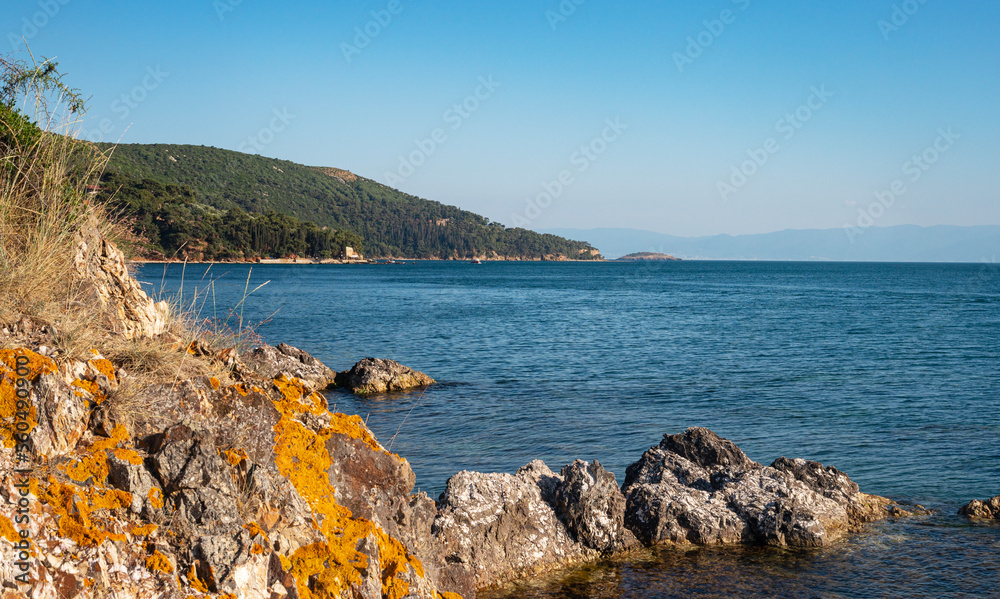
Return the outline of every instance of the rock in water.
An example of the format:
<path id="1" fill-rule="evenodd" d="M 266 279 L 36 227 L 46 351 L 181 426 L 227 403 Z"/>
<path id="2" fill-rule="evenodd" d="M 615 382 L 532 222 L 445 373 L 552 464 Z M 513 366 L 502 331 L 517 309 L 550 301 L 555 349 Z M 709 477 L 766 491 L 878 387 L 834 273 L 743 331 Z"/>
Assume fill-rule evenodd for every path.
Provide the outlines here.
<path id="1" fill-rule="evenodd" d="M 579 460 L 563 468 L 562 474 L 556 475 L 539 459 L 518 470 L 516 475 L 461 472 L 450 479 L 438 503 L 438 515 L 434 523 L 433 534 L 443 544 L 445 562 L 464 567 L 473 575 L 478 588 L 494 586 L 554 569 L 638 546 L 638 540 L 624 526 L 625 502 L 613 474 L 607 471 L 596 461 L 591 464 Z"/>
<path id="2" fill-rule="evenodd" d="M 274 378 L 282 374 L 296 378 L 305 383 L 314 390 L 321 391 L 335 384 L 337 374 L 319 360 L 308 353 L 292 346 L 283 343 L 273 347 L 266 345 L 252 349 L 242 357 L 246 365 L 264 378 Z"/>
<path id="3" fill-rule="evenodd" d="M 492 473 L 486 474 L 464 471 L 452 476 L 438 502 L 438 515 L 434 523 L 433 533 L 444 543 L 446 561 L 453 564 L 462 564 L 473 573 L 477 589 L 501 584 L 579 561 L 598 553 L 576 543 L 544 495 L 551 495 L 559 478 L 540 461 L 536 460 L 518 471 L 516 475 Z"/>
<path id="4" fill-rule="evenodd" d="M 993 519 L 1000 519 L 1000 494 L 990 499 L 981 501 L 979 500 L 974 500 L 959 510 L 959 514 L 972 518 Z"/>
<path id="5" fill-rule="evenodd" d="M 637 546 L 639 541 L 624 526 L 625 499 L 618 486 L 614 475 L 606 470 L 597 460 L 591 464 L 578 460 L 561 470 L 562 483 L 555 488 L 554 501 L 557 512 L 577 541 L 589 548 L 608 554 Z"/>
<path id="6" fill-rule="evenodd" d="M 351 370 L 338 373 L 336 379 L 336 384 L 359 394 L 369 394 L 401 391 L 435 384 L 435 380 L 421 372 L 416 371 L 391 360 L 366 358 L 355 365 Z"/>
<path id="7" fill-rule="evenodd" d="M 889 500 L 860 493 L 858 486 L 842 473 L 814 461 L 778 459 L 768 468 L 752 461 L 735 444 L 704 428 L 692 428 L 682 434 L 666 436 L 659 445 L 648 450 L 639 461 L 629 467 L 623 487 L 626 500 L 625 524 L 645 543 L 687 543 L 705 545 L 741 543 L 805 547 L 826 545 L 862 523 L 888 516 Z"/>

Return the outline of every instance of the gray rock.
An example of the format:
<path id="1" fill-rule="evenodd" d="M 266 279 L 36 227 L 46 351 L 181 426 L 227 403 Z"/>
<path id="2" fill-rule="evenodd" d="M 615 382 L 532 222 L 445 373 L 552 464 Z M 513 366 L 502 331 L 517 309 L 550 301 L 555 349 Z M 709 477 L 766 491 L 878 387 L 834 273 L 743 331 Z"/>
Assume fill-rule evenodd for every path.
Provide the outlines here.
<path id="1" fill-rule="evenodd" d="M 598 556 L 598 552 L 575 541 L 551 505 L 543 496 L 543 487 L 548 487 L 553 494 L 561 479 L 538 460 L 518 471 L 517 475 L 501 474 L 486 474 L 464 471 L 452 476 L 438 502 L 438 514 L 432 531 L 443 543 L 447 562 L 465 567 L 472 573 L 477 588 L 497 585 Z"/>
<path id="2" fill-rule="evenodd" d="M 554 489 L 554 506 L 559 516 L 577 541 L 592 549 L 608 554 L 638 545 L 637 539 L 624 525 L 625 499 L 619 488 L 614 475 L 606 470 L 597 460 L 590 464 L 578 459 L 572 464 L 565 466 L 561 472 L 562 481 Z"/>
<path id="3" fill-rule="evenodd" d="M 337 376 L 335 372 L 309 353 L 283 343 L 276 346 L 265 345 L 251 350 L 243 356 L 244 366 L 254 371 L 260 376 L 266 379 L 272 379 L 282 374 L 292 377 L 297 378 L 314 390 L 321 391 L 333 385 Z"/>
<path id="4" fill-rule="evenodd" d="M 228 464 L 221 458 L 211 437 L 203 433 L 194 432 L 184 425 L 178 425 L 166 431 L 159 450 L 151 458 L 151 463 L 167 498 L 178 511 L 178 515 L 194 525 L 205 526 L 210 530 L 214 528 L 232 526 L 237 520 L 235 500 L 239 497 Z"/>
<path id="5" fill-rule="evenodd" d="M 1000 519 L 1000 495 L 987 500 L 974 500 L 959 510 L 959 514 L 972 518 L 985 519 Z"/>
<path id="6" fill-rule="evenodd" d="M 204 581 L 211 592 L 232 591 L 236 589 L 232 576 L 234 568 L 246 562 L 250 555 L 251 538 L 249 533 L 244 529 L 233 535 L 226 534 L 222 535 L 201 536 L 196 539 L 194 546 L 195 566 L 200 580 Z"/>
<path id="7" fill-rule="evenodd" d="M 118 457 L 111 451 L 107 458 L 109 469 L 108 483 L 115 488 L 128 492 L 132 495 L 132 503 L 129 509 L 133 514 L 151 519 L 161 511 L 153 506 L 149 497 L 150 491 L 155 488 L 159 489 L 159 485 L 144 464 L 136 464 Z"/>
<path id="8" fill-rule="evenodd" d="M 416 371 L 391 360 L 366 358 L 355 365 L 351 370 L 338 373 L 336 377 L 336 384 L 358 394 L 368 394 L 392 392 L 427 386 L 435 383 L 435 380 L 421 372 Z"/>
<path id="9" fill-rule="evenodd" d="M 702 545 L 743 543 L 802 547 L 825 546 L 859 524 L 888 515 L 888 500 L 865 494 L 843 473 L 815 462 L 779 459 L 770 467 L 764 467 L 748 458 L 736 445 L 706 429 L 693 428 L 680 435 L 666 436 L 662 442 L 645 453 L 642 459 L 629 467 L 623 487 L 626 500 L 625 523 L 645 543 L 688 543 Z"/>

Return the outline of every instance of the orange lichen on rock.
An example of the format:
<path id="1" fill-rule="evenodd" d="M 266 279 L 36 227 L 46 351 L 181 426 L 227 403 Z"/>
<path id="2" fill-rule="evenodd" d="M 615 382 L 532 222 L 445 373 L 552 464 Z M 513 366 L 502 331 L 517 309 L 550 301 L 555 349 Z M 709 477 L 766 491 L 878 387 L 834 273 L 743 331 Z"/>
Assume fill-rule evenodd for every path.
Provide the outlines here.
<path id="1" fill-rule="evenodd" d="M 186 574 L 188 586 L 197 591 L 203 593 L 208 593 L 209 591 L 207 584 L 198 578 L 196 567 L 193 563 Z"/>
<path id="2" fill-rule="evenodd" d="M 212 386 L 213 390 L 217 390 L 221 387 L 221 383 L 218 378 L 214 377 L 210 377 L 209 380 L 210 385 Z"/>
<path id="3" fill-rule="evenodd" d="M 159 528 L 157 524 L 147 524 L 139 526 L 139 525 L 134 526 L 130 529 L 130 533 L 134 536 L 149 536 Z"/>
<path id="4" fill-rule="evenodd" d="M 18 405 L 17 388 L 18 379 L 33 382 L 40 376 L 57 372 L 57 366 L 51 359 L 26 349 L 0 350 L 0 440 L 7 449 L 16 446 L 15 433 L 30 433 L 38 422 L 36 409 L 32 402 L 22 400 L 21 409 Z M 21 430 L 14 430 L 19 422 L 23 424 Z M 29 405 L 24 409 L 26 403 Z"/>
<path id="5" fill-rule="evenodd" d="M 278 557 L 284 572 L 289 572 L 291 569 L 291 560 L 287 557 L 278 553 Z"/>
<path id="6" fill-rule="evenodd" d="M 252 537 L 260 536 L 269 542 L 269 539 L 267 535 L 256 522 L 251 522 L 243 526 L 249 532 Z"/>
<path id="7" fill-rule="evenodd" d="M 95 399 L 99 404 L 103 399 L 103 395 L 101 394 L 99 386 L 97 382 L 83 379 L 76 379 L 71 384 L 71 385 L 83 390 L 95 398 Z M 83 397 L 83 394 L 79 392 L 75 392 L 76 396 Z"/>
<path id="8" fill-rule="evenodd" d="M 457 593 L 447 592 L 436 592 L 437 598 L 435 599 L 463 599 L 463 597 Z"/>
<path id="9" fill-rule="evenodd" d="M 264 547 L 257 543 L 253 543 L 251 547 L 250 554 L 253 555 L 262 555 L 265 551 Z"/>
<path id="10" fill-rule="evenodd" d="M 112 450 L 112 453 L 119 459 L 130 463 L 134 465 L 143 465 L 143 459 L 135 450 L 122 448 Z"/>
<path id="11" fill-rule="evenodd" d="M 72 484 L 62 483 L 51 476 L 43 489 L 40 484 L 38 496 L 41 502 L 51 507 L 58 518 L 58 531 L 61 536 L 69 539 L 82 546 L 98 546 L 108 540 L 127 542 L 125 535 L 108 532 L 96 526 L 91 516 L 95 510 L 125 508 L 131 504 L 132 498 L 130 493 L 114 489 L 83 488 Z"/>
<path id="12" fill-rule="evenodd" d="M 77 462 L 63 467 L 64 471 L 73 481 L 84 482 L 93 477 L 96 483 L 101 484 L 106 482 L 109 472 L 109 467 L 107 461 L 107 451 L 114 450 L 120 459 L 125 459 L 135 464 L 141 464 L 142 460 L 134 450 L 120 450 L 116 449 L 118 445 L 126 441 L 129 437 L 128 429 L 124 425 L 120 424 L 114 428 L 109 438 L 102 438 L 96 441 L 87 448 L 85 454 L 79 458 Z M 119 456 L 118 451 L 125 452 Z"/>
<path id="13" fill-rule="evenodd" d="M 88 364 L 92 366 L 97 372 L 107 377 L 111 382 L 116 380 L 115 368 L 112 362 L 103 358 L 96 358 L 88 361 Z"/>
<path id="14" fill-rule="evenodd" d="M 103 451 L 82 456 L 74 463 L 63 467 L 68 477 L 74 481 L 82 483 L 93 477 L 95 481 L 106 481 L 109 471 L 106 454 Z"/>
<path id="15" fill-rule="evenodd" d="M 289 379 L 284 374 L 274 380 L 274 385 L 281 393 L 284 399 L 276 403 L 278 410 L 293 417 L 307 412 L 317 415 L 329 413 L 326 400 L 321 394 L 314 392 L 307 395 L 304 385 L 296 379 Z M 351 438 L 361 440 L 374 450 L 380 452 L 388 453 L 364 425 L 364 421 L 357 415 L 350 416 L 338 413 L 332 414 L 332 419 L 327 432 L 345 435 Z"/>
<path id="16" fill-rule="evenodd" d="M 227 450 L 221 452 L 231 466 L 237 466 L 244 460 L 248 459 L 247 453 L 241 449 L 238 448 Z"/>
<path id="17" fill-rule="evenodd" d="M 147 495 L 147 497 L 151 506 L 156 509 L 162 509 L 164 505 L 164 500 L 162 492 L 159 488 L 155 487 L 151 487 Z"/>
<path id="18" fill-rule="evenodd" d="M 325 400 L 317 393 L 306 395 L 304 386 L 297 380 L 281 376 L 273 382 L 283 396 L 274 403 L 283 417 L 275 426 L 275 462 L 280 472 L 287 477 L 312 510 L 315 524 L 327 541 L 301 547 L 291 557 L 290 571 L 295 578 L 300 598 L 340 597 L 353 584 L 362 583 L 361 571 L 369 569 L 368 557 L 357 549 L 359 544 L 365 538 L 373 538 L 377 543 L 383 598 L 400 599 L 409 593 L 409 583 L 398 577 L 412 568 L 418 577 L 424 576 L 420 561 L 408 553 L 401 542 L 391 537 L 371 521 L 353 517 L 352 512 L 335 501 L 335 490 L 329 482 L 328 470 L 333 464 L 325 444 L 333 434 L 338 433 L 364 440 L 375 451 L 385 451 L 364 428 L 360 418 L 336 414 L 330 427 L 314 433 L 294 418 L 305 413 L 320 414 L 326 412 Z"/>
<path id="19" fill-rule="evenodd" d="M 20 542 L 20 536 L 10 520 L 4 516 L 0 514 L 0 538 L 8 539 L 12 544 L 16 544 Z"/>
<path id="20" fill-rule="evenodd" d="M 167 557 L 158 551 L 153 550 L 153 553 L 145 558 L 145 567 L 149 570 L 162 572 L 167 574 L 171 574 L 174 572 L 174 568 Z"/>

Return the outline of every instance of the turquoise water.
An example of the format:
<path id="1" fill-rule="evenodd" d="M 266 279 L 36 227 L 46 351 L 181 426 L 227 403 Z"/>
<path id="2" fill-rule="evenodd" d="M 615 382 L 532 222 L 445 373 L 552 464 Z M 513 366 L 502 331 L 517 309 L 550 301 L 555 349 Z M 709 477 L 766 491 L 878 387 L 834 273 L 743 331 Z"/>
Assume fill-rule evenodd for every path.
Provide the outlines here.
<path id="1" fill-rule="evenodd" d="M 1000 494 L 1000 266 L 962 265 L 714 262 L 565 264 L 424 262 L 403 266 L 254 266 L 249 289 L 270 280 L 244 302 L 244 315 L 271 344 L 284 341 L 311 352 L 335 369 L 345 369 L 364 356 L 389 357 L 428 373 L 442 383 L 425 391 L 366 399 L 335 391 L 328 397 L 338 411 L 362 414 L 382 442 L 410 460 L 421 489 L 436 497 L 450 475 L 462 469 L 510 472 L 538 457 L 555 470 L 577 458 L 599 460 L 622 480 L 625 468 L 665 434 L 703 425 L 736 442 L 752 459 L 768 463 L 780 455 L 818 460 L 846 471 L 866 491 L 933 508 L 938 514 L 908 522 L 880 524 L 833 549 L 810 553 L 750 550 L 652 551 L 510 593 L 520 597 L 972 597 L 1000 595 L 1000 528 L 971 525 L 953 513 L 968 500 Z M 196 267 L 184 272 L 184 297 L 216 278 L 201 314 L 222 316 L 243 297 L 249 266 Z M 180 289 L 181 267 L 144 266 L 139 278 L 169 293 Z"/>

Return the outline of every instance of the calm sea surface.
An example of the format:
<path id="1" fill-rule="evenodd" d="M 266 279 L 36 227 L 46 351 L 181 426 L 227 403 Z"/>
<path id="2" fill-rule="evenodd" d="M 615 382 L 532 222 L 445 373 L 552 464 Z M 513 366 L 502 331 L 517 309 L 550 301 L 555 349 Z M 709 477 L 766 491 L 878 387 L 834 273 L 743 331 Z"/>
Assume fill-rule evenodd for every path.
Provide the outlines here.
<path id="1" fill-rule="evenodd" d="M 147 288 L 198 303 L 203 317 L 228 318 L 248 289 L 269 281 L 242 303 L 243 317 L 271 344 L 286 342 L 306 350 L 339 371 L 368 356 L 393 358 L 441 381 L 425 391 L 364 399 L 340 392 L 329 393 L 331 408 L 364 416 L 382 443 L 409 459 L 421 490 L 437 497 L 449 476 L 460 470 L 511 472 L 538 457 L 555 470 L 575 459 L 598 460 L 622 480 L 625 468 L 664 435 L 703 425 L 736 442 L 754 460 L 767 463 L 780 456 L 815 459 L 846 471 L 865 491 L 932 508 L 936 515 L 876 526 L 832 548 L 806 552 L 766 550 L 650 550 L 499 593 L 498 597 L 556 598 L 723 597 L 1000 597 L 1000 527 L 971 524 L 954 514 L 967 500 L 1000 494 L 1000 266 L 725 262 L 556 264 L 423 262 L 401 266 L 212 266 L 144 266 L 139 273 Z"/>

